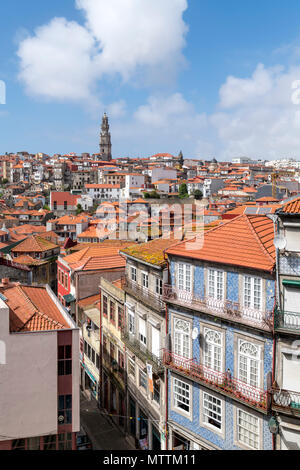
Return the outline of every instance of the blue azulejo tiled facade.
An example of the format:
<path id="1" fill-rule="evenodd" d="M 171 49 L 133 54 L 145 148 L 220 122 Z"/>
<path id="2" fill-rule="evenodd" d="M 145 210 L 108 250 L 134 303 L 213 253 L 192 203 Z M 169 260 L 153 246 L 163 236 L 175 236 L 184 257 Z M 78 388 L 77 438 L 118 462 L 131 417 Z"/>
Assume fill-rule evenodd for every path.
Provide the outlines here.
<path id="1" fill-rule="evenodd" d="M 169 447 L 175 449 L 185 448 L 194 449 L 272 449 L 272 437 L 268 426 L 270 415 L 268 390 L 271 382 L 273 358 L 273 340 L 271 323 L 274 305 L 275 281 L 269 273 L 246 271 L 241 268 L 211 267 L 205 263 L 173 258 L 170 261 L 170 276 L 173 289 L 175 293 L 168 301 L 168 327 L 170 339 L 169 348 L 165 356 L 165 364 L 168 369 L 168 403 Z M 237 306 L 237 315 L 226 310 L 228 304 Z M 217 297 L 217 302 L 209 304 L 205 300 L 212 294 Z M 209 271 L 218 270 L 219 274 L 214 278 Z M 183 287 L 186 291 L 183 296 L 180 291 Z M 178 277 L 180 273 L 181 279 L 179 283 Z M 183 266 L 189 264 L 189 268 Z"/>
<path id="2" fill-rule="evenodd" d="M 268 427 L 270 416 L 267 408 L 256 407 L 254 402 L 248 402 L 248 391 L 243 389 L 246 397 L 234 399 L 226 390 L 219 388 L 220 382 L 218 373 L 213 381 L 207 384 L 204 380 L 208 369 L 204 367 L 203 375 L 196 377 L 189 373 L 191 366 L 175 362 L 178 356 L 174 354 L 174 362 L 169 364 L 168 377 L 168 421 L 170 425 L 170 448 L 181 448 L 173 442 L 187 439 L 189 449 L 197 448 L 214 449 L 257 449 L 272 450 L 272 436 Z M 231 377 L 237 377 L 239 364 L 238 345 L 241 340 L 248 343 L 256 345 L 260 348 L 261 355 L 258 361 L 260 385 L 257 390 L 250 387 L 249 391 L 250 395 L 266 391 L 272 368 L 272 356 L 273 346 L 272 339 L 260 334 L 219 321 L 212 321 L 205 316 L 198 313 L 194 315 L 181 309 L 176 309 L 171 307 L 169 311 L 169 331 L 171 338 L 171 348 L 173 352 L 176 348 L 175 324 L 178 319 L 191 323 L 190 331 L 199 331 L 197 339 L 191 339 L 192 361 L 186 364 L 200 365 L 204 364 L 205 331 L 217 331 L 222 335 L 221 370 L 226 371 L 230 370 Z M 249 428 L 254 429 L 255 433 L 247 435 Z"/>

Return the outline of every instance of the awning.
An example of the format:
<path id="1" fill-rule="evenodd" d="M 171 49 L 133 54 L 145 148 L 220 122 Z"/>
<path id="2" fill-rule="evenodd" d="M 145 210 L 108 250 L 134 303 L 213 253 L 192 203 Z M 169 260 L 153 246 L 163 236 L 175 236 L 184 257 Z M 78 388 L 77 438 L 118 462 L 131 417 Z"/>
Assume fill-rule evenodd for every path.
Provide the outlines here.
<path id="1" fill-rule="evenodd" d="M 76 300 L 72 294 L 66 294 L 68 295 L 64 295 L 63 297 L 66 302 L 66 303 L 70 303 Z"/>
<path id="2" fill-rule="evenodd" d="M 282 284 L 287 286 L 298 287 L 300 288 L 300 282 L 299 280 L 287 279 L 283 279 L 282 282 Z"/>

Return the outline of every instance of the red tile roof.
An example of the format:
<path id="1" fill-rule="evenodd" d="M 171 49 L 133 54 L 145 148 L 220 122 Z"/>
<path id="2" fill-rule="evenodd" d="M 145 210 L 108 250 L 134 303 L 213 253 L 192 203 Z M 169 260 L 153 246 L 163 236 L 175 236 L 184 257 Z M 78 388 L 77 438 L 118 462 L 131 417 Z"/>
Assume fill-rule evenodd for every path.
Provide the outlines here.
<path id="1" fill-rule="evenodd" d="M 288 214 L 300 214 L 300 197 L 298 197 L 293 200 L 288 202 L 285 204 L 280 212 L 282 212 Z"/>
<path id="2" fill-rule="evenodd" d="M 21 286 L 10 287 L 2 291 L 7 300 L 6 303 L 10 310 L 10 330 L 14 332 L 25 331 L 36 331 L 64 329 L 69 329 L 70 327 L 60 311 L 48 293 L 45 287 L 37 287 Z"/>
<path id="3" fill-rule="evenodd" d="M 202 260 L 217 263 L 244 267 L 271 272 L 273 271 L 275 260 L 275 248 L 273 244 L 274 234 L 273 222 L 268 218 L 264 216 L 259 216 L 241 215 L 211 230 L 205 232 L 203 247 L 199 241 L 199 247 L 197 248 L 196 242 L 193 248 L 186 245 L 191 242 L 182 242 L 166 250 L 167 254 L 180 256 Z"/>

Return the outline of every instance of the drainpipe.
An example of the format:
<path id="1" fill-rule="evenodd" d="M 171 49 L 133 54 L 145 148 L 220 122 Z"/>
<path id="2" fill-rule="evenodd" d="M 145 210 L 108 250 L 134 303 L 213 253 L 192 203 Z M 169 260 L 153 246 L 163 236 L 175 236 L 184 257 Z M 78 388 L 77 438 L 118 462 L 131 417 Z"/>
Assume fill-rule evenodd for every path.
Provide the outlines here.
<path id="1" fill-rule="evenodd" d="M 165 400 L 166 404 L 165 417 L 165 432 L 166 450 L 168 450 L 168 437 L 169 439 L 168 430 L 168 370 L 169 369 L 165 368 Z M 165 312 L 166 332 L 166 339 L 168 335 L 168 308 L 166 303 L 165 308 Z M 169 262 L 168 258 L 165 253 L 165 249 L 163 252 L 164 256 L 164 258 L 167 264 L 168 276 L 168 283 L 170 283 L 170 277 Z"/>

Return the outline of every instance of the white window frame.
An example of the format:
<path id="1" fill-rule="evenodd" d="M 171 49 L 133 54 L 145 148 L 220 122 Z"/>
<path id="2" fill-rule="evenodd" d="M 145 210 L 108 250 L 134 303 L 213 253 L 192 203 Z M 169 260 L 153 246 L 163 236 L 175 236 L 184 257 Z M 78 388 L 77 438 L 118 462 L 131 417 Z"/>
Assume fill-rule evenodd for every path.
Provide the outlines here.
<path id="1" fill-rule="evenodd" d="M 139 317 L 138 322 L 139 320 L 139 340 L 142 345 L 146 347 L 147 345 L 147 325 L 146 321 Z"/>
<path id="2" fill-rule="evenodd" d="M 131 281 L 136 282 L 137 282 L 137 268 L 133 266 L 130 266 L 130 277 Z"/>
<path id="3" fill-rule="evenodd" d="M 179 262 L 178 264 L 177 262 L 177 286 L 180 291 L 185 291 L 191 293 L 193 292 L 193 267 L 191 264 L 183 263 Z"/>
<path id="4" fill-rule="evenodd" d="M 148 289 L 149 287 L 149 274 L 147 272 L 143 271 L 141 272 L 142 282 L 142 286 L 144 289 Z"/>
<path id="5" fill-rule="evenodd" d="M 134 378 L 135 378 L 136 374 L 135 365 L 135 361 L 129 357 L 128 358 L 128 375 Z M 130 368 L 131 367 L 134 371 L 134 372 L 133 374 Z"/>
<path id="6" fill-rule="evenodd" d="M 262 310 L 262 292 L 263 294 L 262 278 L 248 275 L 243 275 L 243 303 L 244 307 L 255 310 L 260 311 Z M 259 292 L 259 297 L 257 296 L 257 292 Z M 259 286 L 259 289 L 256 288 Z M 259 301 L 256 300 L 259 299 Z"/>
<path id="7" fill-rule="evenodd" d="M 223 428 L 223 401 L 219 398 L 212 394 L 205 392 L 207 391 L 202 391 L 202 422 L 204 426 L 217 432 L 221 433 Z M 219 423 L 220 427 L 216 426 L 209 422 L 209 418 Z M 215 414 L 215 419 L 214 417 Z"/>
<path id="8" fill-rule="evenodd" d="M 244 339 L 238 339 L 238 379 L 242 382 L 246 383 L 251 386 L 256 388 L 260 388 L 260 382 L 261 368 L 260 357 L 261 347 L 255 343 L 250 340 Z M 253 353 L 241 352 L 241 347 L 248 345 L 253 349 Z M 255 379 L 253 381 L 253 371 L 256 370 Z"/>
<path id="9" fill-rule="evenodd" d="M 130 334 L 135 335 L 135 314 L 130 310 L 128 310 L 128 330 Z"/>
<path id="10" fill-rule="evenodd" d="M 204 342 L 205 342 L 203 350 L 203 364 L 208 368 L 217 372 L 223 372 L 223 334 L 219 331 L 212 328 L 204 328 Z M 218 336 L 220 337 L 220 344 L 213 340 L 207 339 L 207 336 L 212 333 L 215 337 Z"/>
<path id="11" fill-rule="evenodd" d="M 147 391 L 147 374 L 145 373 L 140 369 L 139 370 L 139 378 L 138 376 L 139 383 L 139 387 L 143 389 L 146 393 Z M 141 386 L 141 378 L 142 376 L 145 380 L 145 388 L 142 384 Z"/>
<path id="12" fill-rule="evenodd" d="M 191 385 L 187 383 L 180 379 L 173 377 L 173 408 L 177 411 L 186 415 L 190 416 L 192 408 L 192 389 Z M 182 405 L 188 406 L 188 411 L 177 405 L 180 403 L 184 404 Z M 184 402 L 188 401 L 188 405 Z M 180 392 L 182 392 L 181 396 Z"/>
<path id="13" fill-rule="evenodd" d="M 259 417 L 247 412 L 240 408 L 236 408 L 236 435 L 237 443 L 250 449 L 255 450 L 260 450 L 261 436 L 261 425 Z M 245 422 L 248 418 L 248 426 L 251 430 L 246 427 L 241 425 L 241 420 L 242 418 Z M 251 445 L 252 441 L 258 445 Z M 253 428 L 256 426 L 256 433 Z M 252 438 L 256 435 L 256 439 Z M 243 439 L 240 438 L 243 437 Z"/>
<path id="14" fill-rule="evenodd" d="M 156 293 L 157 295 L 162 296 L 163 290 L 163 283 L 162 279 L 161 279 L 158 277 L 156 277 L 156 281 L 155 285 Z"/>
<path id="15" fill-rule="evenodd" d="M 212 268 L 208 268 L 208 297 L 221 301 L 224 301 L 225 295 L 225 272 L 221 270 Z"/>
<path id="16" fill-rule="evenodd" d="M 191 340 L 190 342 L 191 334 L 191 324 L 190 322 L 179 317 L 173 316 L 173 325 L 174 347 L 174 353 L 179 356 L 189 359 L 191 359 Z"/>

